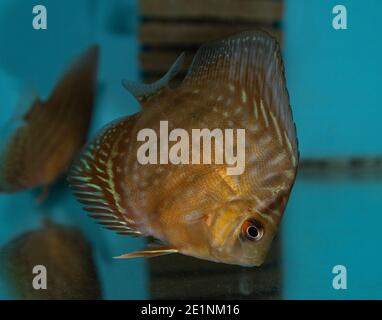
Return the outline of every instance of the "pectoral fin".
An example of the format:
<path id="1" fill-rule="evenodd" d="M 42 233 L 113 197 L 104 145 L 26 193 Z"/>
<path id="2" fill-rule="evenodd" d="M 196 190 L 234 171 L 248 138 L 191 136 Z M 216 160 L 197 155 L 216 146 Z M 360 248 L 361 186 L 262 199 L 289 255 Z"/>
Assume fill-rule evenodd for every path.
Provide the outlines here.
<path id="1" fill-rule="evenodd" d="M 116 259 L 125 259 L 142 257 L 146 257 L 146 258 L 164 255 L 173 253 L 177 253 L 178 251 L 177 249 L 170 247 L 162 246 L 164 247 L 157 247 L 149 248 L 142 250 L 130 253 L 124 254 L 120 256 L 114 257 Z"/>

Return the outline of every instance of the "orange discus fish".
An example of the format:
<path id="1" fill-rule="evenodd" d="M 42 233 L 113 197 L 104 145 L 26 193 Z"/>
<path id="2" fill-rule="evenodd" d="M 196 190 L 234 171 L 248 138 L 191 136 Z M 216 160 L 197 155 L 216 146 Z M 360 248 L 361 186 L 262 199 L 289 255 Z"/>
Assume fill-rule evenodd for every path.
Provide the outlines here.
<path id="1" fill-rule="evenodd" d="M 76 154 L 85 143 L 93 109 L 98 59 L 98 47 L 94 46 L 85 52 L 65 75 L 60 79 L 47 101 L 35 100 L 27 113 L 23 116 L 23 124 L 15 131 L 7 142 L 1 155 L 0 174 L 0 192 L 14 192 L 36 187 L 47 186 L 56 180 L 68 167 Z"/>
<path id="2" fill-rule="evenodd" d="M 123 255 L 118 258 L 147 257 L 176 252 L 207 260 L 245 266 L 258 266 L 263 263 L 279 225 L 295 179 L 299 157 L 295 127 L 292 117 L 285 81 L 283 64 L 278 44 L 268 34 L 258 31 L 248 31 L 201 47 L 195 57 L 187 75 L 180 85 L 173 89 L 167 84 L 180 68 L 181 56 L 165 76 L 156 83 L 145 85 L 124 81 L 124 86 L 141 101 L 142 111 L 108 125 L 85 149 L 82 155 L 72 168 L 69 180 L 78 199 L 99 223 L 122 234 L 154 237 L 164 245 Z M 217 140 L 219 129 L 224 131 L 226 142 L 231 131 L 244 130 L 245 134 L 235 140 L 232 146 L 239 150 L 243 147 L 245 157 L 243 169 L 233 174 L 228 171 L 233 166 L 225 162 L 198 161 L 197 153 L 207 145 L 204 140 L 195 148 L 188 143 L 179 144 L 192 135 L 192 143 L 198 130 L 209 129 Z M 210 154 L 216 158 L 224 146 L 216 143 Z M 169 136 L 163 135 L 163 123 L 172 132 Z M 155 137 L 160 137 L 159 145 L 155 145 Z M 223 153 L 228 160 L 229 153 L 227 148 Z M 148 134 L 142 138 L 144 131 Z"/>

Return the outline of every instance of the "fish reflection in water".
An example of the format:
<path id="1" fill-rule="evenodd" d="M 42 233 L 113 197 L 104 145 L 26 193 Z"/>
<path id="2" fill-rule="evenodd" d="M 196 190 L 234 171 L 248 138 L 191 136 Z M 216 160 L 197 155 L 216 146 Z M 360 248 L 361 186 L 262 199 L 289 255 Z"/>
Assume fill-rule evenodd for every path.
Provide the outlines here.
<path id="1" fill-rule="evenodd" d="M 1 276 L 8 285 L 10 291 L 17 299 L 102 299 L 101 290 L 95 264 L 92 255 L 92 248 L 79 230 L 72 227 L 59 225 L 46 222 L 44 228 L 24 233 L 4 246 L 1 250 Z M 33 278 L 37 275 L 32 273 L 34 266 L 43 265 L 47 271 L 47 290 L 35 290 L 32 285 Z"/>
<path id="2" fill-rule="evenodd" d="M 248 31 L 206 45 L 199 49 L 186 77 L 180 85 L 173 89 L 167 85 L 179 69 L 181 58 L 177 60 L 166 75 L 156 83 L 145 85 L 124 81 L 124 86 L 141 102 L 142 112 L 116 121 L 108 126 L 89 144 L 73 167 L 69 179 L 74 193 L 94 218 L 103 225 L 122 234 L 137 236 L 150 236 L 159 240 L 163 245 L 120 256 L 120 258 L 148 257 L 177 252 L 206 260 L 246 266 L 258 266 L 263 263 L 279 225 L 296 176 L 298 161 L 297 139 L 285 82 L 283 62 L 277 42 L 268 34 L 258 31 Z M 136 138 L 140 130 L 149 128 L 160 137 L 159 121 L 167 121 L 169 128 L 183 128 L 190 137 L 193 129 L 246 129 L 245 152 L 245 169 L 242 175 L 227 175 L 227 164 L 154 164 L 142 165 L 137 158 L 141 144 Z"/>
<path id="3" fill-rule="evenodd" d="M 58 82 L 49 98 L 44 102 L 37 97 L 23 117 L 22 123 L 9 138 L 0 154 L 0 192 L 14 192 L 36 187 L 47 186 L 52 183 L 65 172 L 76 154 L 85 142 L 93 110 L 98 59 L 98 46 L 93 46 L 85 52 Z"/>

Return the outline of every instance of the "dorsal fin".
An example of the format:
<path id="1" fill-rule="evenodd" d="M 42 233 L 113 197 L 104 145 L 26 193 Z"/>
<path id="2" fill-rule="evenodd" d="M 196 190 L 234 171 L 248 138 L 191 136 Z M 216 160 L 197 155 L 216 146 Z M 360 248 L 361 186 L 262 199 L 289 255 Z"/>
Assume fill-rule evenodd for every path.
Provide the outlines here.
<path id="1" fill-rule="evenodd" d="M 289 102 L 289 96 L 285 82 L 284 67 L 278 43 L 274 38 L 265 32 L 261 31 L 246 31 L 233 36 L 204 45 L 197 51 L 188 73 L 183 81 L 181 86 L 204 86 L 207 82 L 225 85 L 232 85 L 232 87 L 245 88 L 246 92 L 251 92 L 262 103 L 268 108 L 277 119 L 285 132 L 290 143 L 291 151 L 296 159 L 298 159 L 298 148 L 296 135 L 296 131 Z"/>
<path id="2" fill-rule="evenodd" d="M 169 83 L 178 73 L 184 61 L 184 51 L 176 60 L 172 65 L 168 71 L 162 78 L 155 82 L 150 84 L 145 84 L 137 82 L 126 80 L 122 81 L 123 86 L 135 97 L 140 101 L 143 101 L 159 92 L 162 88 L 167 87 Z"/>
<path id="3" fill-rule="evenodd" d="M 135 229 L 133 220 L 129 218 L 128 208 L 124 205 L 124 201 L 121 197 L 121 187 L 116 183 L 118 172 L 116 159 L 119 154 L 118 149 L 122 139 L 129 135 L 135 123 L 138 114 L 115 121 L 111 124 L 107 125 L 96 138 L 86 146 L 79 158 L 72 167 L 68 180 L 72 189 L 74 194 L 81 203 L 87 206 L 83 208 L 90 212 L 90 216 L 98 220 L 97 222 L 107 228 L 115 231 L 120 234 L 137 235 L 141 235 L 141 232 Z"/>
<path id="4" fill-rule="evenodd" d="M 24 114 L 23 118 L 25 121 L 29 121 L 30 120 L 34 117 L 39 115 L 42 111 L 41 109 L 44 107 L 43 102 L 38 98 L 36 98 L 31 105 L 30 109 Z"/>

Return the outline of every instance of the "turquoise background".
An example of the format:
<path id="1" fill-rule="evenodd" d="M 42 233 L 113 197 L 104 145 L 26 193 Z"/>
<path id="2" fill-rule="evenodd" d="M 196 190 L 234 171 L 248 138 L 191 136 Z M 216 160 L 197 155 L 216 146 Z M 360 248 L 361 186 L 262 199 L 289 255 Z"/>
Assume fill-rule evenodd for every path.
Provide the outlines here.
<path id="1" fill-rule="evenodd" d="M 382 49 L 380 16 L 382 11 L 382 1 L 374 0 L 359 1 L 355 0 L 334 1 L 330 0 L 287 0 L 284 22 L 285 42 L 285 58 L 288 86 L 298 134 L 302 158 L 363 157 L 382 156 L 381 121 Z M 382 220 L 382 181 L 374 178 L 375 174 L 371 171 L 368 178 L 343 178 L 317 177 L 313 179 L 299 175 L 282 224 L 284 276 L 284 297 L 294 299 L 367 299 L 382 299 L 382 259 L 379 253 L 382 242 L 380 227 Z M 347 7 L 348 30 L 336 30 L 332 28 L 332 9 L 337 3 Z M 332 270 L 335 265 L 344 265 L 347 269 L 347 290 L 334 290 L 332 286 L 333 275 Z"/>
<path id="2" fill-rule="evenodd" d="M 381 18 L 382 2 L 378 0 L 346 0 L 342 1 L 330 0 L 286 0 L 284 24 L 285 40 L 285 55 L 288 85 L 296 123 L 297 123 L 301 154 L 303 158 L 321 157 L 382 155 L 381 122 L 382 110 L 380 97 L 382 78 L 382 65 Z M 332 26 L 333 15 L 332 10 L 336 4 L 346 5 L 348 30 L 335 30 Z"/>

